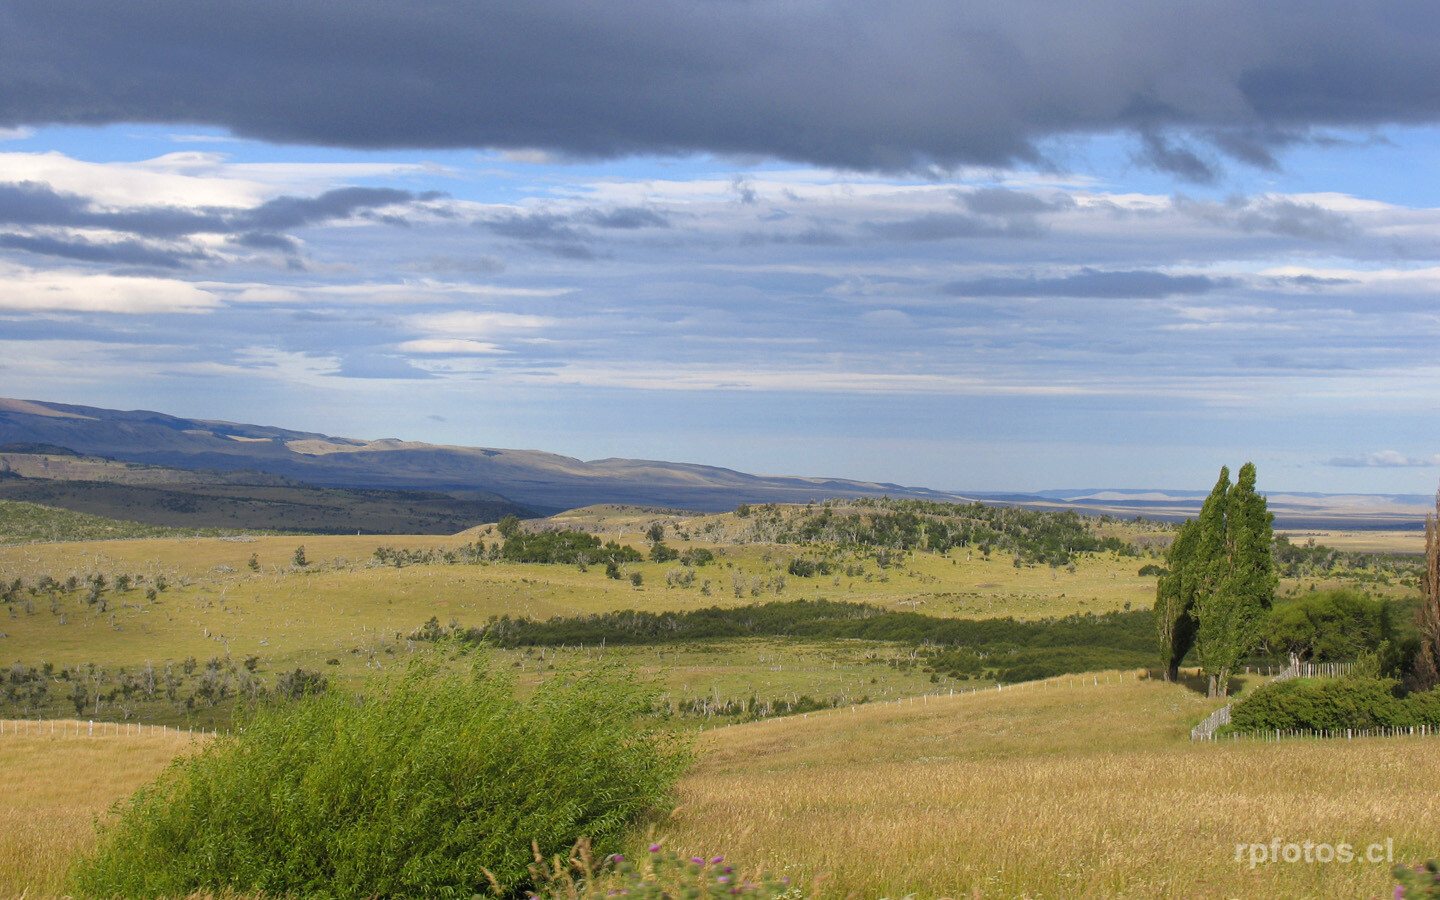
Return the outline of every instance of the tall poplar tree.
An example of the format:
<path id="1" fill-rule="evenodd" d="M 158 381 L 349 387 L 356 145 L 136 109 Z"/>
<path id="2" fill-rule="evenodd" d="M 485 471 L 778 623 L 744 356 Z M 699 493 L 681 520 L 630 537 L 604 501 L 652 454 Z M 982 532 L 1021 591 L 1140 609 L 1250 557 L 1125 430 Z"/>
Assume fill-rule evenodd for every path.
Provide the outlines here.
<path id="1" fill-rule="evenodd" d="M 1277 580 L 1271 553 L 1273 517 L 1268 511 L 1265 499 L 1255 492 L 1255 466 L 1246 462 L 1232 487 L 1228 467 L 1222 467 L 1219 479 L 1204 502 L 1198 519 L 1187 521 L 1167 554 L 1169 571 L 1157 585 L 1156 618 L 1167 680 L 1177 679 L 1179 662 L 1193 644 L 1208 680 L 1210 696 L 1224 696 L 1237 663 L 1255 646 L 1261 621 L 1272 604 Z"/>
<path id="2" fill-rule="evenodd" d="M 1235 485 L 1224 492 L 1218 504 L 1224 515 L 1207 530 L 1206 513 L 1202 510 L 1200 554 L 1196 562 L 1204 566 L 1205 579 L 1196 589 L 1195 616 L 1198 624 L 1196 650 L 1201 665 L 1210 680 L 1210 697 L 1227 695 L 1229 679 L 1240 660 L 1255 647 L 1261 622 L 1272 605 L 1277 581 L 1272 553 L 1272 517 L 1264 497 L 1255 492 L 1256 470 L 1251 462 L 1241 467 Z M 1222 469 L 1222 482 L 1229 475 Z"/>
<path id="3" fill-rule="evenodd" d="M 1191 519 L 1185 522 L 1167 551 L 1166 558 L 1167 572 L 1158 580 L 1155 616 L 1165 681 L 1178 682 L 1180 663 L 1194 644 L 1197 623 L 1194 617 L 1194 581 L 1189 570 L 1198 539 L 1199 521 Z"/>

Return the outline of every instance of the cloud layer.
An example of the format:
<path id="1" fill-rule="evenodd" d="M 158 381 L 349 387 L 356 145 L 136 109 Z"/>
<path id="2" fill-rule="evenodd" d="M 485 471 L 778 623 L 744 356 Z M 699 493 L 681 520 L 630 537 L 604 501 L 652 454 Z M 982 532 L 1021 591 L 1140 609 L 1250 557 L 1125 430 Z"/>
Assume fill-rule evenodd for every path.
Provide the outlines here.
<path id="1" fill-rule="evenodd" d="M 436 0 L 422 4 L 353 0 L 341 10 L 326 0 L 256 0 L 242 4 L 197 4 L 183 0 L 8 0 L 0 10 L 0 127 L 121 122 L 208 124 L 267 141 L 375 148 L 489 147 L 540 150 L 581 157 L 713 152 L 870 170 L 1007 164 L 1037 158 L 1039 144 L 1057 136 L 1125 131 L 1136 134 L 1136 159 L 1193 181 L 1211 180 L 1224 158 L 1269 168 L 1283 149 L 1316 139 L 1317 129 L 1435 122 L 1440 116 L 1440 11 L 1428 0 L 1213 0 L 1209 2 L 914 0 L 899 5 L 871 0 L 695 0 L 499 0 Z"/>

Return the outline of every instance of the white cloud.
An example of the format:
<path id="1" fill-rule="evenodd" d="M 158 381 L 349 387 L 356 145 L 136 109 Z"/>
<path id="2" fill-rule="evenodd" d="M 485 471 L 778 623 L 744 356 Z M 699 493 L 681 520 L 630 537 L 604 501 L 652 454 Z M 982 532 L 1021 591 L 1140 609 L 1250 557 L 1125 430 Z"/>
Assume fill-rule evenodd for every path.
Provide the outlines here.
<path id="1" fill-rule="evenodd" d="M 90 312 L 124 314 L 193 313 L 208 311 L 222 305 L 216 296 L 189 283 L 170 279 L 86 274 L 67 270 L 36 271 L 13 267 L 0 267 L 0 309 L 23 312 Z"/>
<path id="2" fill-rule="evenodd" d="M 540 330 L 557 324 L 559 320 L 542 316 L 501 312 L 479 312 L 458 311 L 449 313 L 420 314 L 407 317 L 405 321 L 415 331 L 443 337 L 477 340 L 495 336 Z"/>
<path id="3" fill-rule="evenodd" d="M 318 191 L 337 184 L 357 179 L 416 174 L 437 175 L 437 167 L 406 163 L 234 163 L 228 154 L 197 151 L 180 151 L 141 161 L 100 163 L 77 160 L 56 151 L 41 153 L 0 153 L 0 182 L 43 182 L 56 191 L 79 194 L 107 206 L 250 207 L 281 194 Z"/>
<path id="4" fill-rule="evenodd" d="M 435 338 L 406 341 L 398 345 L 397 349 L 403 352 L 432 355 L 464 356 L 505 354 L 509 352 L 492 343 L 466 339 L 455 339 Z"/>
<path id="5" fill-rule="evenodd" d="M 1415 468 L 1440 466 L 1440 454 L 1424 457 L 1412 457 L 1395 450 L 1383 450 L 1354 456 L 1333 458 L 1328 461 L 1328 465 L 1343 467 L 1384 468 Z"/>

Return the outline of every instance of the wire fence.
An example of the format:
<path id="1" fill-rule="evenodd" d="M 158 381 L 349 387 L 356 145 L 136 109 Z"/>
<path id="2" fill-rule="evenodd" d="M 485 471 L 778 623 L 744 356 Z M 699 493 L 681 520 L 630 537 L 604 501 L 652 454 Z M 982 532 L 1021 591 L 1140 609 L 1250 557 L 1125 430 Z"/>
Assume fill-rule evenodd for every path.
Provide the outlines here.
<path id="1" fill-rule="evenodd" d="M 0 719 L 0 737 L 48 736 L 63 737 L 128 737 L 163 736 L 213 737 L 230 731 L 214 728 L 152 724 L 137 722 L 91 721 L 60 719 Z"/>
<path id="2" fill-rule="evenodd" d="M 1219 729 L 1232 723 L 1232 703 L 1213 712 L 1191 730 L 1191 741 L 1263 741 L 1270 742 L 1291 739 L 1349 739 L 1375 737 L 1435 736 L 1440 730 L 1431 725 L 1335 729 L 1269 729 L 1241 732 L 1230 732 L 1222 736 L 1218 734 Z M 1277 682 L 1297 678 L 1333 678 L 1348 675 L 1353 669 L 1353 663 L 1297 663 L 1283 669 L 1270 680 Z"/>

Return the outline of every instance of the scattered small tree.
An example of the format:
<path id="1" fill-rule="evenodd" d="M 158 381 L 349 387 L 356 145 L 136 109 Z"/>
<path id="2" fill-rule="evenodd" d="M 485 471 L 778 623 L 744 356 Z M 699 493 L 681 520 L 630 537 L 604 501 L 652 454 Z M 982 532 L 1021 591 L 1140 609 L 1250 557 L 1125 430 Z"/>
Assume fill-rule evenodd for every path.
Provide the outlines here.
<path id="1" fill-rule="evenodd" d="M 298 567 L 306 567 L 308 564 L 304 546 L 302 545 L 296 548 L 293 558 L 294 564 Z"/>

